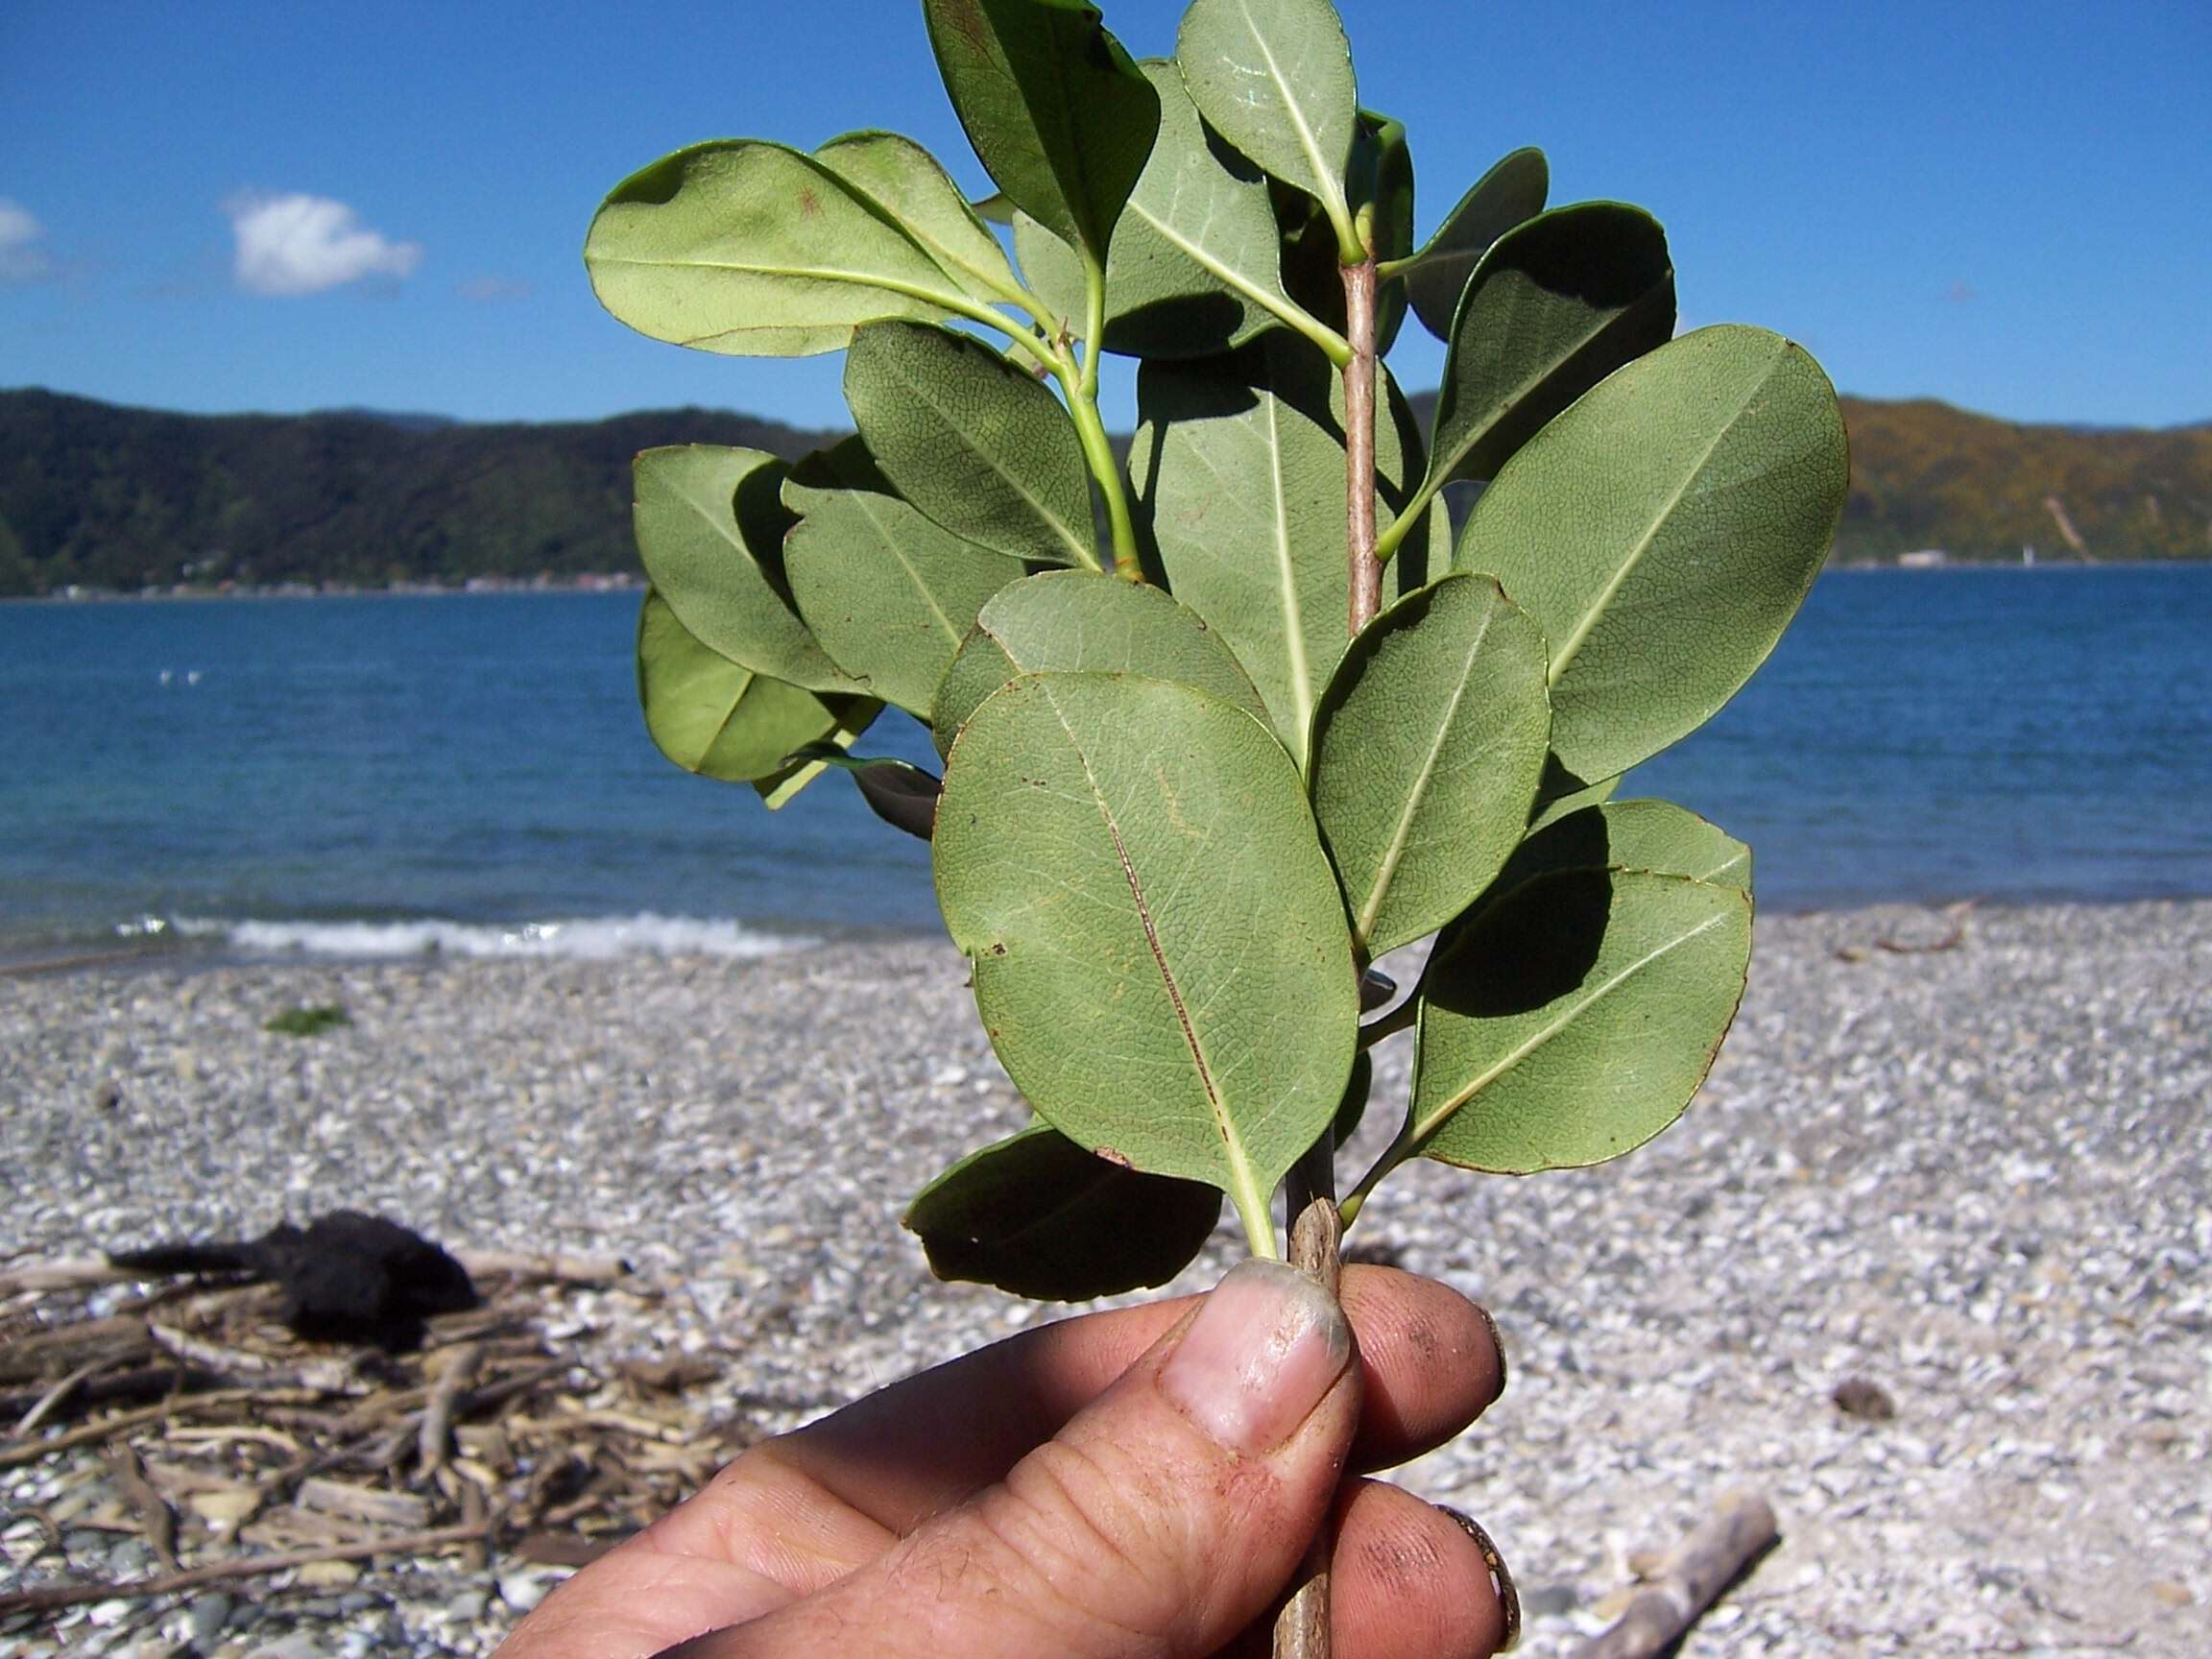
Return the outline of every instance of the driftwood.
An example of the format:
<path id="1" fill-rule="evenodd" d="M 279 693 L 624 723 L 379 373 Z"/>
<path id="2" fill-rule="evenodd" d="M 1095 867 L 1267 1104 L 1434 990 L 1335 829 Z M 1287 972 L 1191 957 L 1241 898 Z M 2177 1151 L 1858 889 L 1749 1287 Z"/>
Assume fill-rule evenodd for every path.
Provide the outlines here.
<path id="1" fill-rule="evenodd" d="M 63 1608 L 112 1599 L 145 1599 L 218 1582 L 271 1575 L 319 1562 L 361 1560 L 380 1555 L 417 1556 L 458 1545 L 481 1542 L 488 1527 L 464 1524 L 421 1532 L 353 1541 L 325 1548 L 229 1559 L 140 1580 L 45 1586 L 0 1595 L 0 1617 L 25 1612 L 56 1611 Z"/>
<path id="2" fill-rule="evenodd" d="M 1669 1650 L 1729 1586 L 1779 1538 L 1775 1516 L 1764 1498 L 1748 1491 L 1724 1494 L 1712 1516 L 1692 1532 L 1668 1559 L 1652 1582 L 1637 1594 L 1618 1622 L 1580 1649 L 1576 1659 L 1650 1659 Z"/>
<path id="3" fill-rule="evenodd" d="M 434 1478 L 445 1465 L 451 1450 L 452 1427 L 456 1407 L 472 1382 L 485 1354 L 485 1344 L 481 1340 L 463 1343 L 451 1355 L 428 1395 L 418 1434 L 418 1466 L 424 1478 Z"/>
<path id="4" fill-rule="evenodd" d="M 317 1563 L 459 1551 L 461 1567 L 482 1573 L 500 1559 L 571 1563 L 604 1551 L 703 1485 L 719 1464 L 757 1434 L 699 1393 L 727 1375 L 709 1356 L 628 1363 L 550 1334 L 575 1323 L 547 1310 L 571 1286 L 604 1286 L 628 1271 L 613 1259 L 461 1253 L 484 1298 L 480 1308 L 427 1318 L 421 1350 L 385 1353 L 303 1337 L 284 1323 L 282 1287 L 185 1282 L 138 1294 L 103 1288 L 139 1280 L 96 1262 L 16 1263 L 0 1312 L 0 1467 L 41 1464 L 64 1479 L 81 1527 L 135 1532 L 149 1544 L 162 1571 L 136 1581 L 71 1581 L 66 1528 L 41 1511 L 24 1511 L 45 1536 L 34 1559 L 16 1565 L 63 1579 L 0 1593 L 0 1617 L 169 1595 L 220 1581 L 261 1578 Z M 739 1410 L 796 1410 L 820 1403 L 757 1400 L 739 1391 Z"/>

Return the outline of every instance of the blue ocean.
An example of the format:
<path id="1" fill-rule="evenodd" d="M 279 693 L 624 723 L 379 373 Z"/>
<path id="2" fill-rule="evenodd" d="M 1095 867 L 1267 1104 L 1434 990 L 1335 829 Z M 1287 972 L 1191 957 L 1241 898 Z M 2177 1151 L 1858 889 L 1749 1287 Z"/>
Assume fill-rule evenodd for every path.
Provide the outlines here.
<path id="1" fill-rule="evenodd" d="M 773 815 L 750 790 L 683 775 L 653 751 L 637 714 L 631 655 L 636 593 L 521 593 L 0 605 L 0 962 L 131 950 L 243 954 L 759 952 L 805 940 L 935 930 L 926 848 L 876 821 L 844 776 L 828 777 Z M 1623 793 L 1674 798 L 1753 843 L 1763 905 L 1797 909 L 1972 898 L 2003 902 L 2212 894 L 2212 567 L 2048 567 L 1828 573 L 1762 675 L 1706 729 L 1638 771 Z M 926 734 L 887 714 L 860 748 L 927 758 Z"/>

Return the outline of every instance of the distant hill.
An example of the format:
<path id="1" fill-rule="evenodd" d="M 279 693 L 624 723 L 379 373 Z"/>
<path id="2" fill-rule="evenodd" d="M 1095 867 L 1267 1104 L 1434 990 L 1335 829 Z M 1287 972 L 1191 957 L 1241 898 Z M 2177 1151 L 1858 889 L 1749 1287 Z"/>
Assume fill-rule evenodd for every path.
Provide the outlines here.
<path id="1" fill-rule="evenodd" d="M 35 593 L 70 585 L 129 589 L 179 582 L 263 584 L 337 581 L 372 585 L 634 569 L 629 528 L 630 459 L 638 448 L 690 442 L 749 445 L 794 458 L 836 437 L 704 408 L 661 410 L 582 423 L 452 424 L 355 410 L 297 416 L 196 416 L 134 409 L 36 390 L 0 393 L 0 593 Z"/>
<path id="2" fill-rule="evenodd" d="M 639 448 L 686 441 L 746 445 L 794 458 L 839 436 L 703 408 L 649 411 L 595 422 L 479 424 L 359 410 L 294 416 L 192 416 L 127 408 L 36 390 L 0 392 L 0 594 L 36 593 L 73 584 L 129 590 L 176 583 L 422 582 L 634 569 L 628 523 L 630 456 Z M 2212 557 L 2212 427 L 2098 431 L 2010 423 L 1931 401 L 1843 399 L 1853 445 L 1853 487 L 1837 550 L 1843 562 L 1887 562 L 1904 552 L 1937 546 L 1959 559 L 2017 560 L 2025 544 L 2046 557 L 2129 560 Z"/>
<path id="3" fill-rule="evenodd" d="M 1844 397 L 1839 399 L 1851 444 L 1852 480 L 1834 557 L 1840 564 L 1892 563 L 1902 553 L 1939 548 L 1955 560 L 2017 562 L 2027 546 L 2046 560 L 2139 561 L 2212 559 L 2212 422 L 2160 429 L 2079 427 L 2016 423 L 1965 411 L 1934 399 L 1880 400 Z M 1426 421 L 1433 393 L 1411 399 Z"/>
<path id="4" fill-rule="evenodd" d="M 1853 486 L 1839 541 L 1839 557 L 1883 561 L 1915 548 L 1944 547 L 1955 557 L 2017 559 L 2026 545 L 2043 557 L 2112 560 L 2212 559 L 2212 423 L 2161 429 L 2083 430 L 2003 421 L 1930 399 L 1877 401 L 1847 397 L 1840 400 L 1852 444 Z"/>

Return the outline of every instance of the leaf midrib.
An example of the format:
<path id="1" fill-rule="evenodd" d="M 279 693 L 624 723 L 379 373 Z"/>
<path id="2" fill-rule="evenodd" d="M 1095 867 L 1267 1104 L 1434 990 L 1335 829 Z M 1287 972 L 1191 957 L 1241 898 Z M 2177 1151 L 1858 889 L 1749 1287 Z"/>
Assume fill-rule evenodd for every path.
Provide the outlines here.
<path id="1" fill-rule="evenodd" d="M 1276 289 L 1270 290 L 1243 275 L 1209 249 L 1175 228 L 1133 197 L 1126 210 L 1151 228 L 1163 239 L 1231 288 L 1286 323 L 1293 321 L 1288 297 L 1280 288 L 1279 271 Z"/>
<path id="2" fill-rule="evenodd" d="M 1647 528 L 1629 550 L 1611 577 L 1593 598 L 1553 655 L 1548 673 L 1548 686 L 1556 687 L 1599 619 L 1657 540 L 1660 533 L 1688 493 L 1689 489 L 1770 379 L 1777 357 L 1743 391 L 1738 405 L 1670 491 L 1662 507 L 1652 514 Z"/>
<path id="3" fill-rule="evenodd" d="M 1431 1139 L 1445 1122 L 1474 1097 L 1558 1036 L 1569 1023 L 1651 964 L 1726 921 L 1729 913 L 1723 910 L 1627 965 L 1521 1043 L 1462 1090 L 1455 1094 L 1426 1118 L 1414 1122 L 1408 1143 L 1419 1146 Z"/>
<path id="4" fill-rule="evenodd" d="M 1264 397 L 1269 481 L 1273 511 L 1273 541 L 1279 573 L 1280 609 L 1285 618 L 1285 645 L 1292 681 L 1296 735 L 1294 752 L 1304 756 L 1309 746 L 1308 733 L 1314 704 L 1290 534 L 1290 518 L 1284 469 L 1280 398 L 1270 394 Z"/>
<path id="5" fill-rule="evenodd" d="M 912 587 L 949 638 L 957 646 L 965 637 L 965 634 L 943 610 L 919 567 L 906 552 L 895 531 L 871 503 L 872 491 L 853 490 L 841 493 L 852 497 L 854 506 L 899 564 Z M 802 514 L 802 526 L 806 521 Z"/>
<path id="6" fill-rule="evenodd" d="M 1123 841 L 1117 819 L 1093 768 L 1089 753 L 1075 733 L 1050 686 L 1040 682 L 1044 694 L 1081 766 L 1097 811 L 1108 831 L 1154 964 L 1166 989 L 1229 1163 L 1235 1194 L 1247 1194 L 1260 1190 L 1239 1135 L 1222 1101 L 1201 1042 L 1183 998 L 1181 987 L 1166 959 L 1149 905 Z"/>
<path id="7" fill-rule="evenodd" d="M 631 266 L 651 269 L 697 269 L 801 280 L 821 280 L 875 288 L 936 306 L 957 315 L 974 302 L 965 293 L 948 293 L 878 274 L 832 266 L 785 266 L 726 258 L 689 258 L 600 253 L 591 256 L 592 262 L 605 267 Z M 933 267 L 937 263 L 920 244 L 908 242 Z M 767 326 L 800 326 L 804 325 L 771 325 Z"/>
<path id="8" fill-rule="evenodd" d="M 1343 184 L 1327 164 L 1291 86 L 1281 70 L 1247 0 L 1238 0 L 1238 9 L 1264 61 L 1267 77 L 1275 84 L 1319 188 L 1314 193 L 1333 207 L 1339 207 L 1343 201 Z"/>
<path id="9" fill-rule="evenodd" d="M 737 664 L 744 679 L 728 700 L 728 704 L 707 742 L 701 746 L 695 759 L 695 765 L 703 765 L 736 719 L 745 700 L 758 677 L 757 671 Z"/>
<path id="10" fill-rule="evenodd" d="M 1480 628 L 1465 652 L 1466 669 L 1455 684 L 1422 765 L 1406 795 L 1405 804 L 1358 920 L 1358 929 L 1363 944 L 1370 938 L 1409 837 L 1411 825 L 1426 796 L 1438 758 L 1474 675 L 1474 667 L 1497 613 L 1494 605 L 1485 608 Z"/>
<path id="11" fill-rule="evenodd" d="M 913 395 L 945 421 L 946 427 L 961 440 L 961 448 L 979 459 L 994 475 L 998 476 L 1066 546 L 1077 564 L 1088 563 L 1095 554 L 1090 543 L 1078 541 L 1067 522 L 988 449 L 970 439 L 958 411 L 941 404 L 928 384 L 902 372 L 902 377 Z"/>

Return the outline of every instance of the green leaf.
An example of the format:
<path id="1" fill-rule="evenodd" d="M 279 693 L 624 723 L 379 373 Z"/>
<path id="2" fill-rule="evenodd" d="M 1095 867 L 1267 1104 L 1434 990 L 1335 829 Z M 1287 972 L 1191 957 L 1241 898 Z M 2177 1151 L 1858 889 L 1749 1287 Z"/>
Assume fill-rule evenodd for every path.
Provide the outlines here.
<path id="1" fill-rule="evenodd" d="M 1189 363 L 1144 363 L 1138 378 L 1141 425 L 1130 458 L 1140 500 L 1172 592 L 1223 637 L 1255 684 L 1286 746 L 1304 766 L 1314 708 L 1346 643 L 1348 596 L 1345 564 L 1345 464 L 1339 379 L 1319 349 L 1288 331 L 1276 328 L 1235 354 Z M 1418 455 L 1419 439 L 1403 398 L 1385 373 L 1377 433 L 1380 523 L 1405 499 L 1407 450 Z"/>
<path id="2" fill-rule="evenodd" d="M 1491 902 L 1516 886 L 1549 873 L 1568 869 L 1642 871 L 1674 876 L 1750 892 L 1753 856 L 1749 848 L 1693 812 L 1663 800 L 1639 799 L 1588 806 L 1563 815 L 1532 832 L 1508 862 L 1483 903 Z"/>
<path id="3" fill-rule="evenodd" d="M 814 158 L 872 199 L 904 228 L 971 297 L 989 305 L 1008 301 L 1020 292 L 1002 247 L 936 159 L 919 143 L 892 132 L 863 131 L 835 137 L 816 150 Z"/>
<path id="4" fill-rule="evenodd" d="M 1554 751 L 1577 778 L 1611 778 L 1685 735 L 1726 703 L 1770 652 L 1820 569 L 1841 511 L 1849 479 L 1844 431 L 1832 388 L 1816 364 L 1795 344 L 1761 330 L 1723 325 L 1683 336 L 1607 378 L 1536 436 L 1485 490 L 1461 532 L 1455 565 L 1496 575 L 1550 640 Z"/>
<path id="5" fill-rule="evenodd" d="M 866 805 L 882 821 L 923 840 L 932 839 L 935 810 L 942 787 L 940 778 L 897 757 L 854 757 L 835 743 L 818 743 L 800 750 L 794 757 L 843 771 L 852 777 Z"/>
<path id="6" fill-rule="evenodd" d="M 854 685 L 816 642 L 785 591 L 781 541 L 793 520 L 779 497 L 786 469 L 780 460 L 759 451 L 709 445 L 682 445 L 644 450 L 633 462 L 635 537 L 645 569 L 661 601 L 692 635 L 729 661 L 799 686 L 823 691 L 852 690 Z"/>
<path id="7" fill-rule="evenodd" d="M 688 632 L 657 589 L 648 589 L 639 618 L 637 651 L 639 699 L 650 736 L 665 757 L 690 772 L 727 781 L 752 781 L 781 773 L 793 752 L 823 737 L 838 726 L 847 698 L 826 698 L 729 661 Z"/>
<path id="8" fill-rule="evenodd" d="M 1519 845 L 1547 753 L 1550 714 L 1545 688 L 1545 643 L 1537 627 L 1491 582 L 1453 575 L 1390 606 L 1347 652 L 1319 709 L 1311 778 L 1316 816 L 1340 878 L 1355 939 L 1371 958 L 1422 937 L 1468 908 Z"/>
<path id="9" fill-rule="evenodd" d="M 943 528 L 968 541 L 1012 558 L 1060 565 L 1097 563 L 1088 467 L 1069 412 L 1043 383 L 974 337 L 927 325 L 892 323 L 861 328 L 853 339 L 843 385 L 856 426 L 875 462 L 903 498 Z"/>
<path id="10" fill-rule="evenodd" d="M 1181 24 L 1176 56 L 1188 88 L 1201 114 L 1227 141 L 1264 171 L 1316 199 L 1340 231 L 1351 228 L 1345 183 L 1357 122 L 1358 97 L 1348 40 L 1330 0 L 1193 0 Z"/>
<path id="11" fill-rule="evenodd" d="M 921 1238 L 932 1271 L 942 1280 L 984 1283 L 1016 1294 L 1046 1300 L 1075 1301 L 1165 1285 L 1194 1259 L 1212 1235 L 1221 1209 L 1221 1193 L 1207 1184 L 1136 1172 L 1095 1156 L 1047 1125 L 1039 1124 L 969 1155 L 926 1187 L 907 1211 L 902 1223 Z"/>
<path id="12" fill-rule="evenodd" d="M 1161 97 L 1159 137 L 1113 236 L 1106 266 L 1106 350 L 1143 357 L 1189 357 L 1212 354 L 1243 343 L 1276 320 L 1308 321 L 1282 285 L 1277 228 L 1265 180 L 1241 156 L 1206 130 L 1172 60 L 1147 60 L 1141 67 Z M 1031 285 L 1076 338 L 1086 327 L 1084 277 L 1080 261 L 1068 245 L 1025 216 L 1016 222 L 1016 248 Z"/>
<path id="13" fill-rule="evenodd" d="M 770 811 L 781 810 L 830 768 L 826 761 L 796 753 L 785 767 L 772 776 L 755 781 L 754 786 Z M 826 700 L 838 714 L 837 723 L 823 741 L 806 746 L 815 757 L 828 750 L 846 750 L 860 737 L 885 706 L 878 700 L 860 697 L 836 697 Z"/>
<path id="14" fill-rule="evenodd" d="M 869 197 L 817 159 L 778 144 L 730 139 L 685 149 L 630 177 L 611 194 L 591 223 L 584 253 L 595 294 L 610 312 L 632 327 L 659 340 L 732 355 L 798 356 L 843 349 L 858 324 L 891 318 L 931 321 L 974 310 L 974 302 L 919 242 Z"/>
<path id="15" fill-rule="evenodd" d="M 1196 615 L 1159 588 L 1069 570 L 1032 576 L 1003 588 L 987 603 L 933 700 L 934 738 L 940 756 L 948 752 L 959 728 L 987 696 L 1023 673 L 1042 671 L 1126 672 L 1191 686 L 1266 720 L 1266 708 L 1227 645 Z"/>
<path id="16" fill-rule="evenodd" d="M 1355 205 L 1372 204 L 1372 250 L 1379 262 L 1407 258 L 1413 249 L 1415 184 L 1413 166 L 1404 125 L 1391 117 L 1361 108 L 1349 171 L 1350 195 Z M 1379 286 L 1376 332 L 1377 353 L 1387 353 L 1395 342 L 1408 306 L 1404 285 L 1384 281 Z"/>
<path id="17" fill-rule="evenodd" d="M 925 16 L 945 85 L 977 156 L 1009 201 L 1071 244 L 1088 248 L 1102 261 L 1116 222 L 1150 153 L 1159 119 L 1157 95 L 1116 38 L 1101 26 L 1098 10 L 1079 0 L 924 0 Z"/>
<path id="18" fill-rule="evenodd" d="M 972 958 L 978 1011 L 1008 1073 L 1044 1118 L 1082 1145 L 1142 1170 L 1206 1181 L 1231 1193 L 1256 1239 L 1267 1226 L 1267 1194 L 1333 1118 L 1355 1054 L 1357 986 L 1339 899 L 1295 769 L 1264 728 L 1241 710 L 1186 686 L 1117 674 L 1026 675 L 990 697 L 966 722 L 949 758 L 932 850 L 939 902 L 954 942 Z"/>
<path id="19" fill-rule="evenodd" d="M 1073 247 L 1025 213 L 1016 210 L 1012 220 L 1014 250 L 1025 283 L 1060 328 L 1071 339 L 1086 339 L 1088 297 L 1087 279 L 1082 261 Z M 1112 275 L 1107 278 L 1107 299 L 1110 308 L 1114 299 Z"/>
<path id="20" fill-rule="evenodd" d="M 1569 814 L 1610 800 L 1623 780 L 1619 776 L 1586 784 L 1560 766 L 1555 756 L 1549 757 L 1529 820 L 1529 834 Z"/>
<path id="21" fill-rule="evenodd" d="M 1548 162 L 1541 149 L 1523 148 L 1502 158 L 1463 196 L 1432 236 L 1404 263 L 1404 290 L 1424 325 L 1440 340 L 1451 339 L 1453 320 L 1476 265 L 1499 238 L 1544 210 L 1549 185 Z"/>
<path id="22" fill-rule="evenodd" d="M 803 517 L 785 541 L 785 568 L 794 596 L 815 636 L 836 662 L 874 695 L 927 719 L 935 691 L 984 602 L 1001 587 L 1024 573 L 1019 563 L 946 532 L 896 494 L 874 469 L 860 442 L 851 440 L 799 467 L 783 486 L 784 502 Z"/>
<path id="23" fill-rule="evenodd" d="M 1751 942 L 1751 904 L 1743 891 L 1663 874 L 1569 869 L 1527 881 L 1449 931 L 1424 975 L 1409 1119 L 1403 1142 L 1438 1160 L 1486 1171 L 1515 1173 L 1598 1163 L 1626 1153 L 1675 1121 L 1702 1082 L 1743 996 Z"/>
<path id="24" fill-rule="evenodd" d="M 1491 479 L 1509 456 L 1572 401 L 1617 369 L 1670 340 L 1675 324 L 1674 279 L 1663 230 L 1651 217 L 1633 207 L 1593 202 L 1546 212 L 1503 236 L 1479 264 L 1454 320 L 1436 411 L 1428 480 Z"/>
<path id="25" fill-rule="evenodd" d="M 1355 213 L 1369 207 L 1369 231 L 1379 262 L 1400 258 L 1411 252 L 1414 206 L 1414 172 L 1402 123 L 1364 108 L 1358 111 L 1346 185 Z M 1278 223 L 1282 280 L 1293 302 L 1336 336 L 1348 328 L 1341 251 L 1335 229 L 1325 210 L 1309 196 L 1276 182 L 1271 197 Z M 1376 332 L 1378 353 L 1386 353 L 1395 340 L 1407 306 L 1402 285 L 1385 279 L 1379 285 Z"/>

